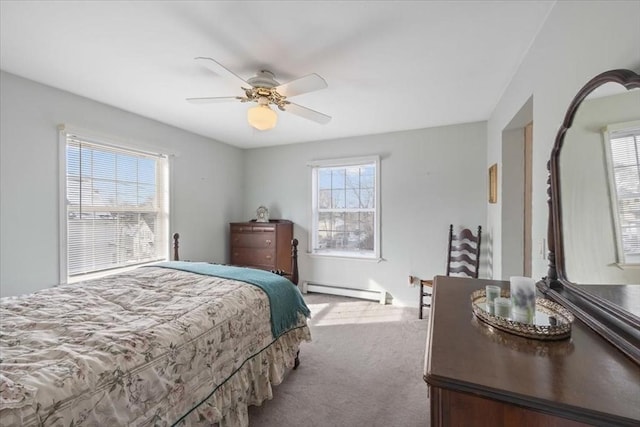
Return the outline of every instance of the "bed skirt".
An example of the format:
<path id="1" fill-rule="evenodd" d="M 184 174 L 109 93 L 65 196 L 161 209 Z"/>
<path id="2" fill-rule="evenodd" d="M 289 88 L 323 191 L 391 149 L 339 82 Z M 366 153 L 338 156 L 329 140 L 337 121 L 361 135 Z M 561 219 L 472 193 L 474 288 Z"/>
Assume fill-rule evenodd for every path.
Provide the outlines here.
<path id="1" fill-rule="evenodd" d="M 295 360 L 301 341 L 311 341 L 310 333 L 307 326 L 302 326 L 287 332 L 265 349 L 247 360 L 228 380 L 212 391 L 210 396 L 203 402 L 185 402 L 179 407 L 185 414 L 181 420 L 174 425 L 179 426 L 208 425 L 218 422 L 220 427 L 245 427 L 249 425 L 248 412 L 248 407 L 254 405 L 260 405 L 265 401 L 273 398 L 272 388 L 283 381 L 288 370 L 294 367 Z"/>

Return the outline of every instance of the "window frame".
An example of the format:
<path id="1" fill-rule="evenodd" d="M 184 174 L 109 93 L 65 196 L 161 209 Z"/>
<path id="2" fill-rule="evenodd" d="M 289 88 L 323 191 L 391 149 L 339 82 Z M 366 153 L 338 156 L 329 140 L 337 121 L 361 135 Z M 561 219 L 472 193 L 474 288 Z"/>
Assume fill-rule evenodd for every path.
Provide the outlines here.
<path id="1" fill-rule="evenodd" d="M 610 198 L 611 214 L 613 218 L 616 248 L 616 259 L 618 267 L 640 267 L 640 255 L 634 255 L 638 258 L 637 262 L 628 262 L 624 250 L 620 217 L 620 212 L 618 208 L 618 193 L 614 169 L 612 154 L 611 139 L 622 138 L 625 133 L 636 135 L 640 133 L 640 121 L 630 121 L 621 123 L 609 124 L 602 129 L 603 143 L 605 145 L 604 149 L 606 160 L 607 178 L 609 186 L 609 194 Z M 640 169 L 640 161 L 637 168 Z"/>
<path id="2" fill-rule="evenodd" d="M 166 169 L 163 174 L 163 189 L 164 193 L 163 208 L 159 211 L 165 214 L 164 225 L 165 230 L 161 233 L 161 246 L 159 260 L 164 261 L 168 260 L 171 252 L 171 240 L 170 235 L 171 225 L 172 161 L 173 154 L 164 153 L 154 147 L 137 142 L 125 141 L 119 138 L 102 134 L 79 128 L 74 128 L 63 124 L 58 126 L 58 146 L 59 186 L 58 190 L 59 212 L 59 284 L 69 284 L 106 276 L 134 269 L 142 265 L 152 264 L 158 260 L 140 263 L 128 266 L 117 267 L 105 270 L 96 271 L 70 276 L 68 269 L 68 218 L 67 195 L 67 154 L 68 138 L 72 137 L 93 144 L 107 148 L 157 157 L 165 158 Z"/>
<path id="3" fill-rule="evenodd" d="M 308 252 L 312 257 L 331 258 L 343 258 L 360 260 L 381 261 L 381 250 L 380 191 L 381 184 L 380 177 L 380 157 L 376 155 L 369 156 L 329 159 L 312 161 L 308 163 L 311 175 L 310 179 L 311 185 L 310 235 L 308 241 L 309 246 Z M 364 252 L 345 250 L 317 250 L 318 222 L 319 215 L 318 208 L 318 170 L 324 168 L 361 166 L 373 163 L 375 167 L 374 180 L 374 195 L 375 199 L 374 208 L 374 249 L 370 252 Z"/>

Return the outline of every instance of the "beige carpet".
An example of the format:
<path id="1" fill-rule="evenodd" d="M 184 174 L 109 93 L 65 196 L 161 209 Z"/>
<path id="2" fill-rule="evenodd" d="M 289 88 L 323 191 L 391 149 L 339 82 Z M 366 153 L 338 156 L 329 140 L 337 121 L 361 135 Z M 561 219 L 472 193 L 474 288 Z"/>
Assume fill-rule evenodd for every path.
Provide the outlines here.
<path id="1" fill-rule="evenodd" d="M 418 320 L 417 308 L 400 308 L 357 299 L 309 293 L 304 297 L 312 312 L 310 325 L 313 342 L 302 344 L 300 357 L 301 363 L 298 369 L 290 372 L 283 383 L 274 388 L 274 398 L 257 407 L 250 408 L 250 425 L 257 427 L 318 426 L 364 426 L 407 427 L 430 425 L 426 383 L 422 380 L 427 324 L 428 320 Z"/>

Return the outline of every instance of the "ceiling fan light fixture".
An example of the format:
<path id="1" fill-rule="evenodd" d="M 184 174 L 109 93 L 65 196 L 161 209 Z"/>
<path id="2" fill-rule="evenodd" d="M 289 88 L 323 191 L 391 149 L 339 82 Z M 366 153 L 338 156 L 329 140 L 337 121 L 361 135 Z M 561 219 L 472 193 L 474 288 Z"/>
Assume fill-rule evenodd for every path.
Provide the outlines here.
<path id="1" fill-rule="evenodd" d="M 271 109 L 268 104 L 268 100 L 266 103 L 260 99 L 258 105 L 248 109 L 247 118 L 249 124 L 256 129 L 263 131 L 271 129 L 276 126 L 278 117 L 276 112 Z"/>
<path id="2" fill-rule="evenodd" d="M 283 84 L 279 83 L 272 72 L 265 70 L 259 71 L 256 75 L 246 81 L 212 58 L 204 57 L 197 57 L 196 60 L 202 65 L 215 73 L 232 79 L 239 85 L 243 92 L 243 96 L 223 96 L 187 98 L 188 102 L 195 104 L 205 104 L 223 101 L 239 101 L 243 103 L 257 103 L 258 105 L 247 110 L 247 118 L 249 125 L 258 130 L 269 130 L 276 126 L 278 118 L 275 107 L 283 112 L 287 112 L 323 125 L 331 120 L 330 116 L 300 105 L 290 102 L 289 98 L 310 92 L 326 88 L 327 84 L 323 78 L 314 73 L 295 79 Z"/>

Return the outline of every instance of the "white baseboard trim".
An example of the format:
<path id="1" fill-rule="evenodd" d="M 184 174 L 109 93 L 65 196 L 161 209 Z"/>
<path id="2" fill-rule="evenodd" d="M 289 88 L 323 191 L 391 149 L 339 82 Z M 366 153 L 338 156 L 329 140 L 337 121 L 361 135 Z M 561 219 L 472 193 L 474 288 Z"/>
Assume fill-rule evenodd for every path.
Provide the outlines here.
<path id="1" fill-rule="evenodd" d="M 301 291 L 306 294 L 307 292 L 329 294 L 377 301 L 381 304 L 385 306 L 387 298 L 387 292 L 385 291 L 365 289 L 357 289 L 344 287 L 340 286 L 312 283 L 304 281 L 301 286 Z"/>

